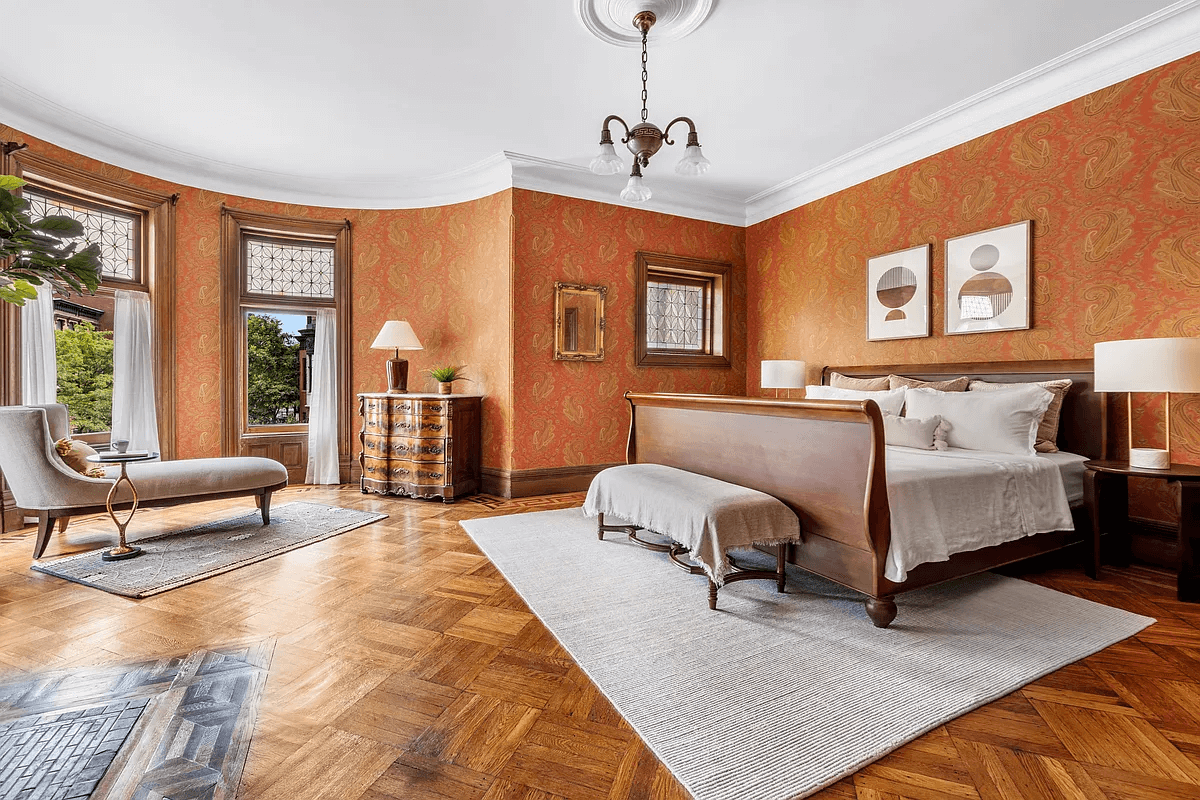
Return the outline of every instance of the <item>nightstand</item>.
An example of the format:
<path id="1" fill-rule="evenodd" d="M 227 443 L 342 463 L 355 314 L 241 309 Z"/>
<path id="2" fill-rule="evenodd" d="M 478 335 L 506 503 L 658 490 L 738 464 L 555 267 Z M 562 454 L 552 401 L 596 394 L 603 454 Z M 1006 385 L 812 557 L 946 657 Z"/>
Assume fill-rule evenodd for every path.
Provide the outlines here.
<path id="1" fill-rule="evenodd" d="M 1128 477 L 1160 479 L 1180 484 L 1178 542 L 1179 564 L 1177 591 L 1178 599 L 1185 602 L 1200 602 L 1200 566 L 1197 562 L 1197 553 L 1200 549 L 1200 467 L 1188 465 L 1175 465 L 1163 470 L 1131 468 L 1126 461 L 1094 460 L 1085 463 L 1085 496 L 1092 522 L 1092 557 L 1088 574 L 1096 578 L 1100 564 L 1100 536 L 1105 530 L 1114 535 L 1118 544 L 1114 561 L 1123 567 L 1129 563 L 1130 539 L 1128 524 Z"/>

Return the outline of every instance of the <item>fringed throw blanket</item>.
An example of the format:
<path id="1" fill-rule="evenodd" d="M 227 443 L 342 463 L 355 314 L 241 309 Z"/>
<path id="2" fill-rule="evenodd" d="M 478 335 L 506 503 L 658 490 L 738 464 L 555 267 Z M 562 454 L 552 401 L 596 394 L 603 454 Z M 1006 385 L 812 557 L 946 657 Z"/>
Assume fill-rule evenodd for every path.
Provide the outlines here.
<path id="1" fill-rule="evenodd" d="M 706 476 L 656 464 L 630 464 L 605 469 L 593 479 L 583 509 L 588 516 L 602 514 L 618 517 L 634 525 L 668 537 L 684 546 L 717 586 L 723 585 L 726 574 L 732 569 L 727 557 L 728 551 L 749 549 L 756 544 L 767 545 L 800 541 L 799 519 L 785 504 L 771 495 Z"/>

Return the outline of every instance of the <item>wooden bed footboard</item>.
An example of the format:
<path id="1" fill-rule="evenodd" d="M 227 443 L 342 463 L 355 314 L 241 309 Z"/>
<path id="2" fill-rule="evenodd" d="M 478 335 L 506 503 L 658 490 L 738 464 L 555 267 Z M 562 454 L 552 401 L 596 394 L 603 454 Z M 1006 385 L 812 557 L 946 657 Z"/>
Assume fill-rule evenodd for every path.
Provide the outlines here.
<path id="1" fill-rule="evenodd" d="M 788 561 L 871 596 L 885 606 L 891 601 L 883 597 L 883 569 L 890 542 L 890 519 L 885 480 L 885 452 L 881 413 L 875 401 L 812 400 L 802 401 L 687 394 L 627 394 L 632 417 L 627 452 L 627 463 L 657 463 L 701 474 L 771 494 L 789 506 L 801 519 L 802 546 L 789 548 Z"/>

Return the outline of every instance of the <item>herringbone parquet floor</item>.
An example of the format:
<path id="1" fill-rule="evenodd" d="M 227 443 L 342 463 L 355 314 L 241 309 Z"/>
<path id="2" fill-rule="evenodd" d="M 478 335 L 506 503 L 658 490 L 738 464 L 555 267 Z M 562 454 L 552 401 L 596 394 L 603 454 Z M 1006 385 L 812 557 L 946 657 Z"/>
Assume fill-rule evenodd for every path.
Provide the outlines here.
<path id="1" fill-rule="evenodd" d="M 684 792 L 458 527 L 459 519 L 579 504 L 581 495 L 512 502 L 463 502 L 453 505 L 361 495 L 356 489 L 300 489 L 282 492 L 276 503 L 299 499 L 387 512 L 384 521 L 234 572 L 141 601 L 127 600 L 30 571 L 31 535 L 0 539 L 0 679 L 45 670 L 180 654 L 234 640 L 278 637 L 241 787 L 241 797 L 274 800 L 317 798 L 434 800 L 573 800 L 687 797 Z M 818 795 L 829 800 L 944 800 L 1022 798 L 1093 800 L 1200 799 L 1200 606 L 1175 602 L 1172 576 L 1149 569 L 1107 570 L 1097 583 L 1066 567 L 1024 575 L 1037 583 L 1158 618 L 1145 632 L 935 730 Z M 245 508 L 244 500 L 137 513 L 131 537 L 184 527 Z M 112 541 L 111 522 L 95 518 L 73 522 L 66 535 L 55 537 L 48 555 L 100 546 Z"/>

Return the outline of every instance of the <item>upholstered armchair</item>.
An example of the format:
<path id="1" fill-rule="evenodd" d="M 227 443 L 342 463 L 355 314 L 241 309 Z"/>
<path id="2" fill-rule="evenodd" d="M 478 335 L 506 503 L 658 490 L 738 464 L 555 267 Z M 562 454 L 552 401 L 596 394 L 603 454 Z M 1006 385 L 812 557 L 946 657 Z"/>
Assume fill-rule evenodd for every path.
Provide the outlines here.
<path id="1" fill-rule="evenodd" d="M 73 471 L 57 454 L 54 443 L 69 434 L 67 407 L 60 404 L 40 406 L 20 406 L 0 407 L 0 467 L 19 508 L 37 511 L 39 520 L 33 558 L 42 557 L 56 521 L 64 531 L 71 516 L 105 511 L 109 492 L 120 470 L 119 466 L 108 467 L 109 478 L 92 478 Z M 287 470 L 271 458 L 233 457 L 127 464 L 128 475 L 137 488 L 139 507 L 158 507 L 230 497 L 253 495 L 262 513 L 263 523 L 268 525 L 271 493 L 287 486 Z M 132 496 L 126 484 L 122 484 L 114 501 L 114 510 L 132 507 Z"/>

